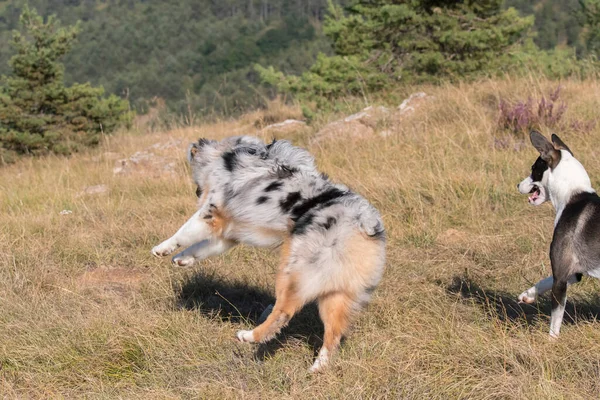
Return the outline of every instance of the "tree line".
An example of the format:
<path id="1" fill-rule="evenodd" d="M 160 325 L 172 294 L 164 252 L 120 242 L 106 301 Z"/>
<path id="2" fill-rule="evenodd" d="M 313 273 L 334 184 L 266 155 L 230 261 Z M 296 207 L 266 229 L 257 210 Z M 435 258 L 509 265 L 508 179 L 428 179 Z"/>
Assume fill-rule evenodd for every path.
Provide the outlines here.
<path id="1" fill-rule="evenodd" d="M 98 142 L 98 136 L 131 119 L 131 109 L 143 114 L 157 98 L 163 99 L 174 113 L 194 113 L 204 115 L 232 115 L 264 105 L 275 93 L 284 93 L 318 107 L 328 106 L 341 96 L 359 96 L 400 84 L 469 79 L 487 75 L 533 70 L 551 77 L 597 75 L 600 46 L 600 0 L 542 0 L 531 2 L 518 0 L 289 0 L 30 0 L 31 10 L 23 0 L 0 1 L 0 156 L 5 159 L 11 154 L 68 153 Z"/>

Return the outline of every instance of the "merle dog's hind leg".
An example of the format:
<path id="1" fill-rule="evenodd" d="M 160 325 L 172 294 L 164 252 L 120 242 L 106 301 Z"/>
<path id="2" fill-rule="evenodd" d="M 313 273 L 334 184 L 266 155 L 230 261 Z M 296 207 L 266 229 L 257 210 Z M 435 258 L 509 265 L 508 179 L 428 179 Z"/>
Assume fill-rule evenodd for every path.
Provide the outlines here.
<path id="1" fill-rule="evenodd" d="M 312 372 L 318 372 L 328 365 L 331 357 L 338 349 L 342 337 L 346 332 L 351 321 L 352 315 L 358 308 L 358 306 L 351 297 L 341 292 L 336 292 L 325 295 L 318 299 L 319 314 L 324 324 L 324 339 L 323 344 L 310 370 Z"/>
<path id="2" fill-rule="evenodd" d="M 286 271 L 280 270 L 277 275 L 276 280 L 276 301 L 272 311 L 264 322 L 256 327 L 252 330 L 241 330 L 237 332 L 237 337 L 240 342 L 265 342 L 273 338 L 282 328 L 286 326 L 295 313 L 307 302 L 301 298 L 297 290 L 297 284 L 294 277 Z"/>
<path id="3" fill-rule="evenodd" d="M 305 303 L 310 300 L 303 297 L 299 292 L 299 288 L 296 274 L 289 268 L 291 247 L 289 239 L 283 242 L 281 249 L 279 269 L 276 276 L 275 288 L 276 294 L 276 301 L 273 309 L 265 321 L 252 330 L 241 330 L 237 332 L 237 337 L 240 342 L 265 342 L 273 338 L 282 328 L 286 326 L 295 313 L 302 308 Z"/>

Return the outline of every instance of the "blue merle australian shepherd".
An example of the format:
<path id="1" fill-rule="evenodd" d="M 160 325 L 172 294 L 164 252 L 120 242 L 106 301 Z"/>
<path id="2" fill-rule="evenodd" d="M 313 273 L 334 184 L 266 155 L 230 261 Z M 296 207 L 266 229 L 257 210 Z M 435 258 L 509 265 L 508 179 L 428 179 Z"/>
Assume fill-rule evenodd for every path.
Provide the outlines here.
<path id="1" fill-rule="evenodd" d="M 240 243 L 263 247 L 280 246 L 280 263 L 276 279 L 276 303 L 266 321 L 252 330 L 242 330 L 237 333 L 238 340 L 245 342 L 264 342 L 273 338 L 306 303 L 316 300 L 325 329 L 323 345 L 311 369 L 314 373 L 326 366 L 357 311 L 369 301 L 371 294 L 381 279 L 385 262 L 385 236 L 381 215 L 368 201 L 345 186 L 331 182 L 327 176 L 317 171 L 312 154 L 284 140 L 276 141 L 268 145 L 256 137 L 233 137 L 218 141 L 202 139 L 190 146 L 188 155 L 199 198 L 198 211 L 170 238 L 153 248 L 152 253 L 158 256 L 167 256 L 180 247 L 187 248 L 172 258 L 175 264 L 186 266 L 205 258 L 223 253 Z"/>

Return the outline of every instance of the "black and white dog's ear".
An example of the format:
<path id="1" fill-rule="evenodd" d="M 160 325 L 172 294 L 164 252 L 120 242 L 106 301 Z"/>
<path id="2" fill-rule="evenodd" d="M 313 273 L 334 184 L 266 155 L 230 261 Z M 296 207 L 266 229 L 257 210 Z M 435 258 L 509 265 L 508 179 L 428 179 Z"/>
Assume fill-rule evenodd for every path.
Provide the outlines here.
<path id="1" fill-rule="evenodd" d="M 554 146 L 556 150 L 564 150 L 568 151 L 571 155 L 573 155 L 572 151 L 570 149 L 556 134 L 552 134 L 551 138 Z"/>
<path id="2" fill-rule="evenodd" d="M 560 155 L 559 151 L 555 149 L 552 143 L 544 136 L 540 133 L 536 131 L 531 131 L 530 135 L 530 139 L 533 146 L 537 149 L 540 154 L 541 158 L 545 161 L 552 167 L 558 164 L 558 162 L 560 159 Z"/>
<path id="3" fill-rule="evenodd" d="M 199 138 L 198 142 L 190 144 L 188 148 L 187 157 L 189 162 L 191 162 L 199 151 L 205 146 L 210 143 L 210 141 L 204 138 Z"/>

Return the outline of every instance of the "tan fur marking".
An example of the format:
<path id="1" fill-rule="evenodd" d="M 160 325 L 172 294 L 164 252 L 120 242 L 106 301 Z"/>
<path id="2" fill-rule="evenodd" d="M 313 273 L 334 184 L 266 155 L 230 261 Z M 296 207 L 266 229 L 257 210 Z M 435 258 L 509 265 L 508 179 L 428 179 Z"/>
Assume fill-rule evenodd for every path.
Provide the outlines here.
<path id="1" fill-rule="evenodd" d="M 323 347 L 330 353 L 334 352 L 339 346 L 341 338 L 347 330 L 350 323 L 352 312 L 352 299 L 344 293 L 340 292 L 334 292 L 319 298 L 318 303 L 320 316 L 324 324 L 325 329 Z"/>
<path id="2" fill-rule="evenodd" d="M 289 264 L 289 260 L 291 253 L 291 238 L 289 235 L 284 239 L 280 252 L 280 256 L 279 271 L 281 271 Z"/>
<path id="3" fill-rule="evenodd" d="M 276 229 L 265 227 L 258 227 L 254 229 L 259 232 L 261 234 L 265 236 L 281 237 L 282 238 L 290 233 L 287 231 L 276 230 Z"/>
<path id="4" fill-rule="evenodd" d="M 275 229 L 261 226 L 255 226 L 245 223 L 236 223 L 232 226 L 232 232 L 240 232 L 249 231 L 256 232 L 257 235 L 265 237 L 274 237 L 283 240 L 289 233 L 288 231 Z"/>
<path id="5" fill-rule="evenodd" d="M 296 285 L 294 281 L 294 277 L 289 275 L 282 271 L 279 271 L 276 281 L 276 288 L 277 298 L 273 310 L 264 323 L 256 327 L 253 331 L 253 337 L 255 342 L 264 342 L 269 340 L 275 336 L 289 321 L 293 316 L 304 304 L 296 294 Z"/>
<path id="6" fill-rule="evenodd" d="M 212 229 L 215 235 L 219 237 L 222 237 L 224 231 L 231 222 L 230 218 L 223 212 L 218 209 L 214 209 L 212 213 L 212 218 L 208 222 L 208 224 Z"/>
<path id="7" fill-rule="evenodd" d="M 197 205 L 198 209 L 202 207 L 206 201 L 208 196 L 209 190 L 210 189 L 207 184 L 207 186 L 203 187 L 202 190 L 202 194 L 200 198 L 198 200 Z"/>
<path id="8" fill-rule="evenodd" d="M 256 342 L 264 342 L 269 340 L 275 336 L 289 321 L 292 317 L 304 304 L 297 295 L 297 287 L 296 276 L 288 273 L 285 268 L 288 264 L 291 251 L 291 240 L 289 236 L 284 240 L 281 248 L 279 269 L 276 278 L 275 288 L 276 294 L 276 302 L 272 312 L 264 322 L 253 330 L 253 337 Z"/>
<path id="9" fill-rule="evenodd" d="M 343 252 L 348 259 L 352 266 L 352 275 L 364 282 L 370 285 L 370 278 L 379 272 L 375 268 L 382 268 L 378 264 L 382 254 L 384 245 L 381 241 L 375 240 L 363 234 L 357 232 L 350 237 L 344 244 Z M 356 287 L 355 282 L 349 282 L 351 287 Z"/>

